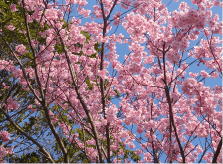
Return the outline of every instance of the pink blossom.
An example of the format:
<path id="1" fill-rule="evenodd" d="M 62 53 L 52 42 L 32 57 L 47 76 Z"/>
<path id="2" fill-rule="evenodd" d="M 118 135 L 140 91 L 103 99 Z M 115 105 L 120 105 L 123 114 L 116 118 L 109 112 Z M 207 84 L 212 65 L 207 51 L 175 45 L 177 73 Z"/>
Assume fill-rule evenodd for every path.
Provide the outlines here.
<path id="1" fill-rule="evenodd" d="M 18 110 L 19 104 L 16 104 L 18 103 L 14 100 L 12 99 L 14 98 L 10 97 L 7 99 L 7 102 L 5 106 L 7 110 L 12 109 L 16 110 L 17 108 Z"/>
<path id="2" fill-rule="evenodd" d="M 18 11 L 18 9 L 17 9 L 15 4 L 11 4 L 10 7 L 11 11 L 14 12 Z"/>
<path id="3" fill-rule="evenodd" d="M 88 17 L 90 14 L 91 10 L 86 10 L 82 8 L 83 9 L 79 10 L 79 14 L 85 16 L 83 17 Z"/>
<path id="4" fill-rule="evenodd" d="M 57 9 L 52 8 L 50 9 L 46 9 L 45 14 L 46 18 L 49 20 L 54 20 L 58 19 Z"/>
<path id="5" fill-rule="evenodd" d="M 54 114 L 50 109 L 49 112 L 49 116 L 54 116 Z"/>
<path id="6" fill-rule="evenodd" d="M 129 145 L 130 149 L 134 149 L 135 147 L 134 143 L 131 142 L 127 145 Z"/>
<path id="7" fill-rule="evenodd" d="M 8 86 L 4 83 L 2 83 L 2 87 L 3 85 L 4 89 L 8 89 L 10 87 Z"/>
<path id="8" fill-rule="evenodd" d="M 142 154 L 144 152 L 141 150 L 137 149 L 136 151 L 136 155 L 138 155 L 138 156 Z"/>
<path id="9" fill-rule="evenodd" d="M 29 104 L 28 109 L 34 112 L 38 111 L 36 110 L 38 109 L 33 108 L 31 104 L 30 106 Z"/>
<path id="10" fill-rule="evenodd" d="M 215 79 L 220 75 L 216 72 L 212 72 L 214 73 L 211 73 L 211 78 Z"/>
<path id="11" fill-rule="evenodd" d="M 205 78 L 209 78 L 211 76 L 204 70 L 201 71 L 201 76 L 203 76 Z"/>
<path id="12" fill-rule="evenodd" d="M 202 153 L 203 151 L 203 150 L 199 144 L 196 148 L 198 152 L 198 153 Z"/>
<path id="13" fill-rule="evenodd" d="M 2 158 L 6 156 L 8 152 L 7 151 L 3 146 L 0 146 L 0 163 L 5 163 L 5 161 L 2 161 Z"/>
<path id="14" fill-rule="evenodd" d="M 196 89 L 195 87 L 197 86 L 197 81 L 196 80 L 192 78 L 189 78 L 187 79 L 183 82 L 182 89 L 185 93 L 186 94 L 192 96 L 194 92 Z"/>
<path id="15" fill-rule="evenodd" d="M 138 126 L 137 127 L 137 131 L 139 134 L 143 133 L 143 128 L 142 128 Z"/>
<path id="16" fill-rule="evenodd" d="M 19 45 L 15 47 L 17 48 L 15 48 L 17 52 L 21 55 L 22 55 L 28 52 L 26 49 L 26 47 L 22 44 Z"/>
<path id="17" fill-rule="evenodd" d="M 56 124 L 58 121 L 59 120 L 55 117 L 52 118 L 52 123 Z"/>
<path id="18" fill-rule="evenodd" d="M 5 148 L 2 146 L 0 146 L 0 163 L 7 163 L 1 159 L 3 158 L 8 154 L 13 154 L 13 147 Z"/>
<path id="19" fill-rule="evenodd" d="M 114 21 L 114 23 L 112 24 L 117 25 L 121 23 L 122 23 L 122 22 L 121 18 L 120 20 L 121 12 L 117 12 L 113 17 Z"/>
<path id="20" fill-rule="evenodd" d="M 148 56 L 148 58 L 147 56 L 143 62 L 146 64 L 150 64 L 154 62 L 154 57 L 152 56 Z"/>
<path id="21" fill-rule="evenodd" d="M 6 131 L 0 131 L 0 137 L 1 137 L 3 142 L 6 142 L 10 140 L 10 139 L 9 135 L 11 134 Z"/>
<path id="22" fill-rule="evenodd" d="M 107 70 L 99 70 L 98 73 L 98 77 L 99 75 L 102 79 L 106 79 L 107 78 L 106 75 L 108 72 Z"/>
<path id="23" fill-rule="evenodd" d="M 8 30 L 12 31 L 16 28 L 14 26 L 10 24 L 11 25 L 5 25 L 5 28 L 10 29 Z"/>
<path id="24" fill-rule="evenodd" d="M 198 73 L 195 73 L 189 72 L 189 75 L 193 78 L 197 77 L 198 75 Z"/>
<path id="25" fill-rule="evenodd" d="M 25 34 L 27 32 L 23 30 L 19 31 L 23 34 Z"/>
<path id="26" fill-rule="evenodd" d="M 148 152 L 144 154 L 144 159 L 146 163 L 151 163 L 152 161 L 152 155 Z"/>

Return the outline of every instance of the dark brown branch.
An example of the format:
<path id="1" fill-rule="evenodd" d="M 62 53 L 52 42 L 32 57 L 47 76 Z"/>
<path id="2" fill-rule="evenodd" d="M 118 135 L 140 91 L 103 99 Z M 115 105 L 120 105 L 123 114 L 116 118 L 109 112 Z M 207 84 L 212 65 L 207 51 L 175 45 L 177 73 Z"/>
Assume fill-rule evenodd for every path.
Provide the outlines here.
<path id="1" fill-rule="evenodd" d="M 179 147 L 180 149 L 180 153 L 182 157 L 183 161 L 184 164 L 185 162 L 185 157 L 183 149 L 181 145 L 180 140 L 178 136 L 176 127 L 174 123 L 173 113 L 172 108 L 172 102 L 170 96 L 168 85 L 166 79 L 166 74 L 165 59 L 165 44 L 164 42 L 163 49 L 163 67 L 164 75 L 164 79 L 162 79 L 165 85 L 165 90 L 167 101 L 168 101 L 170 118 L 170 131 L 171 129 L 170 133 L 170 135 L 172 130 L 171 127 L 173 126 L 175 134 L 176 139 Z"/>
<path id="2" fill-rule="evenodd" d="M 102 158 L 102 154 L 101 152 L 99 138 L 96 127 L 94 123 L 93 119 L 82 97 L 80 91 L 79 93 L 79 88 L 77 82 L 77 77 L 75 76 L 75 72 L 73 66 L 71 62 L 70 56 L 69 56 L 67 48 L 58 30 L 57 33 L 59 37 L 64 51 L 66 56 L 67 61 L 71 75 L 73 83 L 73 85 L 74 85 L 78 100 L 79 100 L 87 116 L 92 127 L 92 129 L 96 143 L 97 151 L 98 149 L 99 159 L 102 164 L 104 162 Z"/>
<path id="3" fill-rule="evenodd" d="M 41 86 L 41 84 L 38 73 L 36 59 L 36 52 L 32 45 L 31 40 L 29 29 L 29 28 L 26 15 L 25 9 L 25 5 L 24 0 L 22 0 L 23 6 L 23 13 L 25 21 L 26 28 L 27 32 L 28 42 L 29 40 L 29 45 L 31 49 L 34 59 L 33 58 L 35 72 L 36 78 L 39 88 L 42 99 L 42 101 L 40 101 L 41 104 L 45 113 L 48 123 L 49 126 L 55 138 L 59 145 L 61 150 L 62 150 L 64 157 L 64 161 L 65 163 L 69 163 L 68 153 L 66 149 L 55 128 L 50 118 L 46 104 L 45 97 L 45 95 Z"/>

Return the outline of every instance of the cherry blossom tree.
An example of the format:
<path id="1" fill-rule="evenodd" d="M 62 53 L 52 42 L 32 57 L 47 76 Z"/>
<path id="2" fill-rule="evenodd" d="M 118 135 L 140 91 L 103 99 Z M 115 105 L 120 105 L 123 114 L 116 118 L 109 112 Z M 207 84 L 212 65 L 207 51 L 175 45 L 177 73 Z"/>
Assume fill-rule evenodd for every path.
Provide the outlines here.
<path id="1" fill-rule="evenodd" d="M 222 49 L 221 45 L 222 25 L 218 14 L 212 14 L 215 9 L 222 5 L 222 1 L 214 0 L 193 0 L 189 3 L 181 1 L 177 10 L 170 11 L 168 7 L 176 2 L 167 2 L 160 0 L 69 0 L 62 1 L 38 0 L 10 0 L 0 2 L 1 25 L 0 34 L 1 51 L 0 68 L 1 73 L 0 86 L 1 91 L 0 100 L 0 162 L 13 162 L 17 157 L 30 162 L 85 162 L 116 163 L 127 162 L 152 163 L 177 162 L 184 163 L 195 162 L 222 163 L 222 87 L 214 84 L 222 78 Z M 208 86 L 204 81 L 211 81 L 215 86 Z M 120 47 L 126 51 L 119 52 Z"/>

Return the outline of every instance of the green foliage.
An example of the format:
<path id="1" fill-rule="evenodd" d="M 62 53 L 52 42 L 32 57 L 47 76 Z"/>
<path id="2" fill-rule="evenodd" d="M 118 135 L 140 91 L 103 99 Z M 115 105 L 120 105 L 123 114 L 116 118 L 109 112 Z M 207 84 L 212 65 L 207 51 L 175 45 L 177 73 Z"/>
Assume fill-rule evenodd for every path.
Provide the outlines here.
<path id="1" fill-rule="evenodd" d="M 68 140 L 64 139 L 63 138 L 63 142 L 66 147 L 68 151 L 68 155 L 70 160 L 70 163 L 80 163 L 78 162 L 85 163 L 89 163 L 89 162 L 85 155 L 81 150 L 76 143 L 70 143 Z M 53 150 L 56 151 L 59 155 L 60 150 L 60 148 L 58 144 L 57 143 L 53 146 Z M 54 162 L 58 163 L 62 163 L 63 161 L 63 159 L 61 155 L 58 156 L 61 156 Z M 78 134 L 83 137 L 83 134 L 81 130 L 79 129 L 76 130 L 80 133 Z"/>
<path id="2" fill-rule="evenodd" d="M 93 89 L 92 85 L 93 86 L 90 82 L 89 78 L 85 78 L 87 79 L 85 80 L 88 87 L 88 89 L 92 90 Z"/>
<path id="3" fill-rule="evenodd" d="M 31 153 L 30 153 L 23 155 L 19 156 L 11 155 L 7 155 L 8 159 L 9 157 L 9 162 L 12 163 L 46 163 L 49 161 L 43 156 L 42 158 L 40 154 L 41 153 L 33 152 Z"/>
<path id="4" fill-rule="evenodd" d="M 115 96 L 120 97 L 120 93 L 115 89 L 114 91 L 115 91 L 117 95 Z"/>
<path id="5" fill-rule="evenodd" d="M 11 12 L 10 8 L 10 4 L 15 3 L 13 4 L 18 4 L 17 1 L 18 0 L 9 0 L 7 1 L 0 1 L 0 10 L 1 8 L 0 17 L 0 27 L 2 30 L 5 37 L 6 38 L 7 38 L 8 43 L 21 44 L 27 45 L 28 44 L 26 38 L 25 39 L 24 34 L 21 33 L 20 30 L 25 30 L 25 26 L 23 16 L 23 14 L 19 5 L 16 6 L 19 11 L 17 12 Z M 15 27 L 16 27 L 15 30 L 11 31 L 5 28 L 6 25 L 9 25 L 9 23 Z M 1 37 L 0 40 L 1 44 L 5 43 L 4 42 Z"/>
<path id="6" fill-rule="evenodd" d="M 132 151 L 128 149 L 125 149 L 125 147 L 123 143 L 119 142 L 119 150 L 117 151 L 113 151 L 113 157 L 118 158 L 116 159 L 123 161 L 121 162 L 126 162 L 123 160 L 128 159 L 128 160 L 131 159 L 135 162 L 139 162 L 137 161 L 141 160 L 141 157 L 137 155 L 136 156 L 136 151 Z M 123 157 L 117 155 L 120 150 L 121 148 L 124 152 L 124 153 Z"/>

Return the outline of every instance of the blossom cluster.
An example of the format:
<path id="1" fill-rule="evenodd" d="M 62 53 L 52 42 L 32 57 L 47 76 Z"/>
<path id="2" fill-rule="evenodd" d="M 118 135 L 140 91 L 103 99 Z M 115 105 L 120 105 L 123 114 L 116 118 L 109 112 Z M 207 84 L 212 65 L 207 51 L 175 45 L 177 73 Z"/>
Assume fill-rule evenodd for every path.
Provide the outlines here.
<path id="1" fill-rule="evenodd" d="M 4 163 L 6 162 L 2 159 L 8 154 L 13 154 L 13 147 L 7 148 L 7 149 L 2 146 L 0 146 L 0 163 Z"/>

